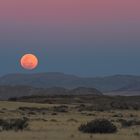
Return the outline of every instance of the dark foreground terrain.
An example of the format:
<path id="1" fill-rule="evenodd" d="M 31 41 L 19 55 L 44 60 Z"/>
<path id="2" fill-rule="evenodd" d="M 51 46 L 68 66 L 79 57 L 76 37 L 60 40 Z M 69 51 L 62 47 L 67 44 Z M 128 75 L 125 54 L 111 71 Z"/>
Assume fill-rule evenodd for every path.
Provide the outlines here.
<path id="1" fill-rule="evenodd" d="M 0 139 L 7 140 L 60 140 L 92 140 L 121 140 L 119 139 L 128 140 L 139 140 L 140 136 L 140 96 L 130 97 L 123 97 L 117 96 L 115 97 L 98 95 L 60 95 L 56 95 L 54 96 L 34 96 L 15 98 L 9 99 L 9 101 L 0 101 Z M 99 126 L 103 125 L 106 132 L 111 132 L 115 127 L 115 132 L 107 134 L 91 133 L 84 133 L 86 127 L 82 124 L 87 124 L 87 122 L 94 121 L 92 120 L 104 119 L 108 121 L 98 126 L 94 124 L 95 132 L 99 130 L 102 131 L 102 127 Z M 87 128 L 91 131 L 91 126 Z M 111 126 L 107 123 L 111 123 Z M 113 124 L 113 129 L 111 128 Z"/>
<path id="2" fill-rule="evenodd" d="M 52 104 L 58 104 L 77 105 L 77 107 L 79 110 L 88 111 L 102 111 L 118 109 L 125 110 L 140 110 L 140 96 L 114 96 L 96 95 L 54 95 L 44 96 L 40 96 L 34 95 L 36 96 L 30 96 L 15 98 L 10 98 L 9 101 L 27 102 L 31 103 L 35 103 Z"/>

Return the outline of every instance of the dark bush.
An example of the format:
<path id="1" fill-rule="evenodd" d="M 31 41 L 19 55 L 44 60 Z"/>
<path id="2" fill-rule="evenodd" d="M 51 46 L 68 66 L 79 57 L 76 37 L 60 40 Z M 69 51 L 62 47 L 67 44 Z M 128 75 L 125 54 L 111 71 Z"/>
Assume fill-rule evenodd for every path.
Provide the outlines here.
<path id="1" fill-rule="evenodd" d="M 63 106 L 57 106 L 53 107 L 53 111 L 56 112 L 67 113 L 68 111 L 68 106 L 61 105 Z"/>
<path id="2" fill-rule="evenodd" d="M 8 101 L 15 101 L 19 100 L 15 97 L 11 97 L 13 98 L 9 98 Z"/>
<path id="3" fill-rule="evenodd" d="M 133 125 L 133 121 L 121 120 L 121 123 L 122 127 L 129 127 Z"/>
<path id="4" fill-rule="evenodd" d="M 58 114 L 54 112 L 50 115 L 54 115 L 52 116 L 57 115 L 58 115 Z"/>
<path id="5" fill-rule="evenodd" d="M 120 117 L 120 118 L 124 116 L 120 113 L 121 114 L 115 114 L 111 117 L 117 117 L 115 118 Z"/>
<path id="6" fill-rule="evenodd" d="M 28 126 L 28 119 L 26 118 L 22 118 L 24 119 L 16 119 L 4 120 L 0 120 L 0 126 L 1 130 L 8 130 L 6 131 L 11 130 L 16 130 L 14 131 L 22 130 L 26 129 Z"/>
<path id="7" fill-rule="evenodd" d="M 94 120 L 90 122 L 89 122 L 86 124 L 82 124 L 79 128 L 79 130 L 85 133 L 113 133 L 117 132 L 117 128 L 114 124 L 109 121 L 105 119 L 97 119 L 95 120 Z"/>

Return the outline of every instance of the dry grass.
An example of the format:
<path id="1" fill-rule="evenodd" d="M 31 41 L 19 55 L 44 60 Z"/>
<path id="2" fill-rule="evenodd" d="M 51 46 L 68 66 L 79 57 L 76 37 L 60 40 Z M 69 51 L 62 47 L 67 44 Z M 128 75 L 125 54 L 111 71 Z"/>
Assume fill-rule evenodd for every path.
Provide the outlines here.
<path id="1" fill-rule="evenodd" d="M 140 135 L 140 126 L 135 126 L 128 128 L 121 128 L 120 124 L 116 121 L 122 117 L 112 117 L 117 114 L 121 114 L 123 115 L 123 119 L 129 119 L 133 118 L 138 119 L 140 118 L 140 111 L 119 111 L 121 110 L 113 111 L 101 112 L 97 111 L 87 112 L 79 112 L 74 109 L 74 105 L 68 105 L 70 109 L 69 110 L 68 112 L 60 112 L 59 111 L 57 115 L 52 115 L 53 111 L 50 109 L 54 106 L 58 106 L 60 105 L 46 104 L 25 103 L 15 102 L 0 102 L 0 118 L 16 118 L 25 116 L 29 118 L 30 120 L 29 124 L 30 130 L 28 130 L 21 132 L 16 132 L 12 131 L 6 132 L 7 131 L 0 132 L 0 140 L 93 140 L 121 140 L 119 139 L 128 140 L 139 140 Z M 97 118 L 106 118 L 113 121 L 117 126 L 119 130 L 116 134 L 105 134 L 107 135 L 101 134 L 84 134 L 78 131 L 78 127 L 83 123 L 90 121 Z M 20 107 L 27 107 L 46 108 L 50 108 L 49 112 L 43 114 L 39 112 L 38 113 L 37 111 L 35 115 L 30 115 L 25 112 L 21 112 L 17 109 Z M 95 114 L 93 115 L 87 115 L 89 114 Z M 132 117 L 132 113 L 133 115 L 135 117 Z M 71 121 L 73 120 L 77 120 L 75 121 Z"/>

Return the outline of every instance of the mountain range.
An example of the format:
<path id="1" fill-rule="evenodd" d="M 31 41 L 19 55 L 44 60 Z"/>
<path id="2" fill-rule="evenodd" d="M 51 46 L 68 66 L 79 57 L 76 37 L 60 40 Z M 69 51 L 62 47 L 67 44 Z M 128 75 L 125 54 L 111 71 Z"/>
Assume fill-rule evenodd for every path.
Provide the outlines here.
<path id="1" fill-rule="evenodd" d="M 57 72 L 51 72 L 47 73 L 43 73 L 27 74 L 22 74 L 18 73 L 14 74 L 10 74 L 0 77 L 0 85 L 9 85 L 11 86 L 24 85 L 39 88 L 43 88 L 62 87 L 68 89 L 73 89 L 79 87 L 95 88 L 104 93 L 115 91 L 115 92 L 130 91 L 140 91 L 140 76 L 126 75 L 117 75 L 101 77 L 81 77 L 73 75 L 66 74 Z"/>

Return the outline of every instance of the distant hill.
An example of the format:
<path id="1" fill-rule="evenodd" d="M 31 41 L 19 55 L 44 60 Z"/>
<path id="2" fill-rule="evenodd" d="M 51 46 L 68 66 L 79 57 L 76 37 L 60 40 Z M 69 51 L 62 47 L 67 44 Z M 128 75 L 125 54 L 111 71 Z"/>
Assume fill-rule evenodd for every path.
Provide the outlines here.
<path id="1" fill-rule="evenodd" d="M 119 89 L 118 91 L 140 91 L 140 82 L 136 82 L 138 81 L 135 82 L 124 87 Z"/>
<path id="2" fill-rule="evenodd" d="M 27 86 L 0 86 L 0 99 L 5 99 L 17 97 L 30 96 L 36 95 L 40 96 L 44 96 L 49 95 L 49 96 L 60 95 L 102 95 L 102 93 L 101 92 L 94 88 L 87 88 L 81 87 L 74 89 L 68 89 L 57 87 L 49 88 L 43 89 L 45 88 L 35 88 Z"/>
<path id="3" fill-rule="evenodd" d="M 91 88 L 95 88 L 99 90 L 104 93 L 109 92 L 109 93 L 113 91 L 113 95 L 115 90 L 115 94 L 119 95 L 121 93 L 121 95 L 125 92 L 119 92 L 121 91 L 139 91 L 137 92 L 140 96 L 139 92 L 140 90 L 140 76 L 124 75 L 118 75 L 102 77 L 78 77 L 78 76 L 61 73 L 55 72 L 51 72 L 49 73 L 45 73 L 27 74 L 9 74 L 1 77 L 0 80 L 0 85 L 5 85 L 16 86 L 18 85 L 27 86 L 39 88 L 43 88 L 62 87 L 67 89 L 71 89 L 80 87 Z M 133 94 L 132 92 L 130 93 L 130 95 Z"/>
<path id="4" fill-rule="evenodd" d="M 135 96 L 140 95 L 140 82 L 138 81 L 136 81 L 131 84 L 125 86 L 117 90 L 111 91 L 104 94 L 108 95 L 119 95 L 132 96 L 132 95 Z"/>

